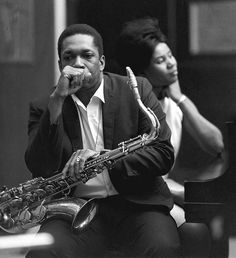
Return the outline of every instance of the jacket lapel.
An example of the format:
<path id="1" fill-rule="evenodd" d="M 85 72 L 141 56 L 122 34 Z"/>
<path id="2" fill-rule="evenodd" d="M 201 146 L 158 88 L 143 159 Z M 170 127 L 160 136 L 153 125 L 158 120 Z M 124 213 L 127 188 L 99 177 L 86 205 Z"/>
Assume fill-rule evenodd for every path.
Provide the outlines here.
<path id="1" fill-rule="evenodd" d="M 104 75 L 104 90 L 105 104 L 103 104 L 102 113 L 103 111 L 103 127 L 104 143 L 104 147 L 107 149 L 113 149 L 113 140 L 115 112 L 115 99 L 111 80 L 110 79 L 108 76 Z"/>

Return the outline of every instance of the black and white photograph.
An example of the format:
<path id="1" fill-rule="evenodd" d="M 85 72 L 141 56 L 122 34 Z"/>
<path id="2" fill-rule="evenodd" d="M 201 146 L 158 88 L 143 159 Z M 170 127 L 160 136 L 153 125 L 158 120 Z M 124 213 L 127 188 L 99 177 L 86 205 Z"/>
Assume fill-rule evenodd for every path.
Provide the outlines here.
<path id="1" fill-rule="evenodd" d="M 236 258 L 236 170 L 236 68 L 236 0 L 0 0 L 0 225 L 0 258 Z"/>

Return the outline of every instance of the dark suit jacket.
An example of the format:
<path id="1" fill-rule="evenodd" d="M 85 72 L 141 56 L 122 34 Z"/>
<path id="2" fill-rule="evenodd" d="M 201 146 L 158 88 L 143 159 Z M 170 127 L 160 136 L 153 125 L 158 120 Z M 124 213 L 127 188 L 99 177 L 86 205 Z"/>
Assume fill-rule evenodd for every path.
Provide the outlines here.
<path id="1" fill-rule="evenodd" d="M 127 199 L 137 203 L 153 205 L 163 205 L 171 208 L 173 203 L 169 189 L 161 176 L 167 173 L 171 169 L 174 159 L 173 147 L 170 143 L 171 132 L 165 120 L 165 116 L 155 95 L 150 84 L 145 78 L 137 77 L 141 99 L 145 106 L 151 108 L 159 119 L 161 126 L 159 137 L 148 145 L 139 149 L 116 162 L 114 166 L 109 172 L 111 180 L 117 191 Z M 57 124 L 51 125 L 47 106 L 49 97 L 35 101 L 30 104 L 30 114 L 28 126 L 29 141 L 25 156 L 25 160 L 28 167 L 34 177 L 49 177 L 56 171 L 60 171 L 75 150 L 83 148 L 82 143 L 79 119 L 76 108 L 70 96 L 65 99 L 62 113 L 59 118 Z M 104 144 L 106 149 L 115 149 L 122 141 L 131 139 L 150 130 L 150 125 L 147 118 L 140 109 L 132 93 L 127 84 L 127 78 L 122 76 L 109 73 L 104 73 L 104 87 L 105 103 L 102 108 L 103 116 Z"/>

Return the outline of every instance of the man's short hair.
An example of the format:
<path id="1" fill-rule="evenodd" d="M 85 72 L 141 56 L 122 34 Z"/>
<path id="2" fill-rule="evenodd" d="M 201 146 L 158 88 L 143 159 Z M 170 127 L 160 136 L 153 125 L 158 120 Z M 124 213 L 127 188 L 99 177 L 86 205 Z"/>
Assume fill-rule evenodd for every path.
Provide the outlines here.
<path id="1" fill-rule="evenodd" d="M 69 26 L 61 33 L 61 34 L 58 40 L 58 44 L 57 47 L 59 59 L 60 59 L 62 46 L 64 39 L 70 36 L 72 36 L 76 34 L 80 34 L 89 35 L 93 37 L 95 46 L 97 46 L 100 58 L 103 54 L 103 40 L 99 32 L 95 29 L 89 25 L 85 24 L 73 24 Z"/>

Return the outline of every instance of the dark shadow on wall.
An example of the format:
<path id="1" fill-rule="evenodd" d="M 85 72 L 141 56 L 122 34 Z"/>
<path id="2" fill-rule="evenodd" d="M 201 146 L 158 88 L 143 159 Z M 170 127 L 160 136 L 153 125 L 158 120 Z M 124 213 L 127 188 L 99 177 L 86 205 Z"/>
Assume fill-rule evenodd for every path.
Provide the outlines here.
<path id="1" fill-rule="evenodd" d="M 96 28 L 100 32 L 103 37 L 104 41 L 104 50 L 106 58 L 106 70 L 112 72 L 116 72 L 121 73 L 120 69 L 116 62 L 114 54 L 114 48 L 117 36 L 120 30 L 123 23 L 128 20 L 141 17 L 144 15 L 147 16 L 155 16 L 159 18 L 162 27 L 164 32 L 167 33 L 167 21 L 166 17 L 167 13 L 167 0 L 118 0 L 98 0 L 100 1 L 92 0 L 82 0 L 78 1 L 74 0 L 68 0 L 68 24 L 77 23 L 87 23 Z"/>

